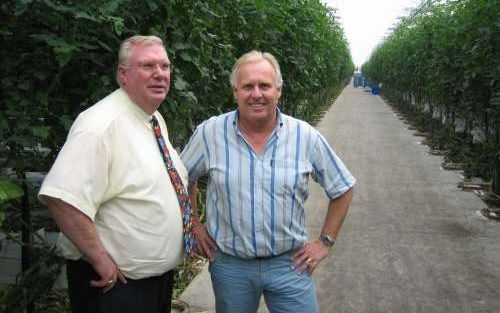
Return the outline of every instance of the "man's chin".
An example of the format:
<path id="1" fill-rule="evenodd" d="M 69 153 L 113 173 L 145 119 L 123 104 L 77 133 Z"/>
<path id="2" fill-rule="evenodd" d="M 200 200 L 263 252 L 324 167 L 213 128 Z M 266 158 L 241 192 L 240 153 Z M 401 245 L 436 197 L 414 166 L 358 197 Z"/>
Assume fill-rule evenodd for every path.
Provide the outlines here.
<path id="1" fill-rule="evenodd" d="M 269 120 L 273 118 L 272 115 L 267 112 L 263 110 L 263 111 L 256 112 L 252 112 L 249 116 L 249 118 L 254 120 L 257 121 L 265 121 Z"/>
<path id="2" fill-rule="evenodd" d="M 253 106 L 255 107 L 250 107 L 250 110 L 251 114 L 265 114 L 266 112 L 266 107 L 264 106 Z"/>
<path id="3" fill-rule="evenodd" d="M 168 92 L 164 91 L 166 92 L 157 93 L 153 93 L 151 96 L 151 99 L 155 101 L 158 101 L 159 103 L 164 101 L 166 97 Z"/>

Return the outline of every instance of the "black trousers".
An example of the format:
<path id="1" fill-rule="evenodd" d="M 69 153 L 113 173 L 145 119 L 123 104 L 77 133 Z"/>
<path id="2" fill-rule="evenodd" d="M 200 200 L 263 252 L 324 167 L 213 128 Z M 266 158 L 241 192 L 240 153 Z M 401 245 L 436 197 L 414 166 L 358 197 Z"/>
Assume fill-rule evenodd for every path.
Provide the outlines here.
<path id="1" fill-rule="evenodd" d="M 90 280 L 95 279 L 99 277 L 93 268 L 88 262 L 81 260 L 75 261 L 67 260 L 67 270 L 68 288 L 71 310 L 74 313 L 167 313 L 171 312 L 171 300 L 174 283 L 174 270 L 169 271 L 160 276 L 156 276 L 143 279 L 135 280 L 127 278 L 127 283 L 123 284 L 118 280 L 112 289 L 103 294 L 103 288 L 90 287 Z"/>

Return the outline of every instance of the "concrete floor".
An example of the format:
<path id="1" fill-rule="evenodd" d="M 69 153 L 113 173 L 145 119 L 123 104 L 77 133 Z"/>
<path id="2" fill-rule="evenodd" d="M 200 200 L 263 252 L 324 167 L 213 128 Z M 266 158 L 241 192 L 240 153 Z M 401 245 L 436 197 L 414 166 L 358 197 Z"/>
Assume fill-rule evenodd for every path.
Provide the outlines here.
<path id="1" fill-rule="evenodd" d="M 416 137 L 380 97 L 348 85 L 317 127 L 325 136 L 358 180 L 353 201 L 346 221 L 330 257 L 323 262 L 314 273 L 321 313 L 430 312 L 500 312 L 500 223 L 483 218 L 478 211 L 486 206 L 474 193 L 460 190 L 456 184 L 463 179 L 459 172 L 442 170 L 442 157 L 430 155 L 427 146 L 421 144 L 422 137 Z M 204 270 L 190 285 L 180 298 L 191 304 L 195 312 L 214 312 L 214 302 L 210 279 L 205 266 Z M 311 182 L 311 193 L 307 203 L 306 222 L 310 238 L 316 237 L 321 228 L 327 204 L 323 191 Z M 258 312 L 268 312 L 263 303 Z"/>

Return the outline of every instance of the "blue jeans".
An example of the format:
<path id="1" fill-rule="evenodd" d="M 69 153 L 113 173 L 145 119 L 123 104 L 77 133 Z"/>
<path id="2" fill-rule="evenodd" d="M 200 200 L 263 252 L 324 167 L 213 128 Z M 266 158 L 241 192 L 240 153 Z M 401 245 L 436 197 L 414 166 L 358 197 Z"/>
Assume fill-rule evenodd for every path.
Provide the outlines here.
<path id="1" fill-rule="evenodd" d="M 307 274 L 301 274 L 295 270 L 291 269 L 292 259 L 292 253 L 286 253 L 275 257 L 252 259 L 242 259 L 217 251 L 214 261 L 209 266 L 216 302 L 216 313 L 257 313 L 261 296 L 263 295 L 268 308 L 271 313 L 287 313 L 291 312 L 318 313 L 318 308 L 314 283 L 311 276 Z"/>

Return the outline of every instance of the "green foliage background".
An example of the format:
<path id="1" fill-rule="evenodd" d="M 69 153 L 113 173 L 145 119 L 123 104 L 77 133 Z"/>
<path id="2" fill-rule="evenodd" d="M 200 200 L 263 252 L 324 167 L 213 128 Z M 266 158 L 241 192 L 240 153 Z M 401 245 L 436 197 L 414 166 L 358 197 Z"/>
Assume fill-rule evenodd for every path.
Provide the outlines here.
<path id="1" fill-rule="evenodd" d="M 425 130 L 431 133 L 434 147 L 451 151 L 448 157 L 453 162 L 465 162 L 466 177 L 479 176 L 493 181 L 494 192 L 500 195 L 500 0 L 426 0 L 398 24 L 394 31 L 375 51 L 368 62 L 363 66 L 363 70 L 375 82 L 382 82 L 386 95 L 400 105 L 400 109 L 407 113 Z M 475 137 L 478 133 L 484 134 L 484 138 Z"/>
<path id="2" fill-rule="evenodd" d="M 352 73 L 353 67 L 346 40 L 333 13 L 317 0 L 278 0 L 274 1 L 224 0 L 131 1 L 127 0 L 58 1 L 54 0 L 7 0 L 0 3 L 0 45 L 5 48 L 0 51 L 2 106 L 0 118 L 0 140 L 9 155 L 1 160 L 19 172 L 29 170 L 46 171 L 59 150 L 76 115 L 116 88 L 115 73 L 118 46 L 123 39 L 133 34 L 154 34 L 164 39 L 174 67 L 171 92 L 161 109 L 169 125 L 176 146 L 182 146 L 200 121 L 212 115 L 222 113 L 234 108 L 228 78 L 232 63 L 243 53 L 255 48 L 275 54 L 281 64 L 285 81 L 283 100 L 281 106 L 284 112 L 303 118 L 304 106 L 328 104 L 330 99 L 323 99 L 322 104 L 310 100 L 341 86 Z M 40 147 L 49 148 L 44 157 L 40 157 Z"/>
<path id="3" fill-rule="evenodd" d="M 2 70 L 0 102 L 0 176 L 6 176 L 4 169 L 11 169 L 19 183 L 25 178 L 25 171 L 44 172 L 48 170 L 64 142 L 72 122 L 79 113 L 117 88 L 115 73 L 119 44 L 123 39 L 136 34 L 153 34 L 162 38 L 166 44 L 169 56 L 174 65 L 170 93 L 160 109 L 170 128 L 170 138 L 176 147 L 182 147 L 198 123 L 210 116 L 235 109 L 229 82 L 229 74 L 234 61 L 243 53 L 253 49 L 271 52 L 279 59 L 284 79 L 284 94 L 280 105 L 283 112 L 311 121 L 330 104 L 350 77 L 354 68 L 346 40 L 333 11 L 327 8 L 318 0 L 205 0 L 201 1 L 189 0 L 5 0 L 0 3 L 0 66 Z M 22 278 L 17 286 L 1 295 L 0 311 L 16 311 L 29 300 L 37 300 L 51 284 L 44 267 L 55 269 L 52 265 L 38 263 L 38 268 L 31 271 L 35 276 Z M 11 202 L 8 210 L 18 210 L 19 203 Z M 39 255 L 47 255 L 50 249 L 41 247 Z M 43 277 L 43 284 L 36 281 L 37 277 Z"/>

